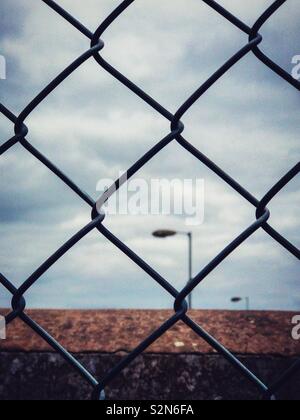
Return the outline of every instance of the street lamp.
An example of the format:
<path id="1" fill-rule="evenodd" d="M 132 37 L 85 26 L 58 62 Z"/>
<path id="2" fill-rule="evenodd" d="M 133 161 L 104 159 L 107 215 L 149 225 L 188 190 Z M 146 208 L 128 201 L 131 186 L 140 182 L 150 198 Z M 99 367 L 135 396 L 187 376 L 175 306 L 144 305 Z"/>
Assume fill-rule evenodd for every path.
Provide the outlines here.
<path id="1" fill-rule="evenodd" d="M 188 237 L 188 251 L 189 259 L 188 263 L 189 275 L 189 279 L 188 284 L 193 280 L 192 273 L 192 254 L 193 256 L 192 249 L 192 240 L 193 240 L 192 236 L 192 232 L 184 232 L 168 230 L 158 230 L 154 232 L 153 231 L 153 236 L 157 238 L 163 239 L 174 236 L 179 235 L 184 235 Z M 188 299 L 189 309 L 192 309 L 192 293 L 188 295 Z"/>
<path id="2" fill-rule="evenodd" d="M 250 301 L 249 297 L 241 298 L 243 297 L 233 297 L 231 300 L 232 303 L 238 303 L 243 301 L 244 299 L 246 303 L 246 310 L 249 311 L 250 309 Z"/>

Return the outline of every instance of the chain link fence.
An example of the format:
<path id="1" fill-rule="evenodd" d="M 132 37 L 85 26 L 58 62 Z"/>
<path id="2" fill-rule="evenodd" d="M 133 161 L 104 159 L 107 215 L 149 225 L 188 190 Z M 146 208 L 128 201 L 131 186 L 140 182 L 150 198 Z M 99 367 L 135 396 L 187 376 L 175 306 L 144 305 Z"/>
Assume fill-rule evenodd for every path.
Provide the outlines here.
<path id="1" fill-rule="evenodd" d="M 259 32 L 264 24 L 282 7 L 287 0 L 276 0 L 259 18 L 251 28 L 213 0 L 201 0 L 245 34 L 247 38 L 246 44 L 208 79 L 178 110 L 174 115 L 117 70 L 101 56 L 101 50 L 105 47 L 101 37 L 110 25 L 130 6 L 134 7 L 134 0 L 125 0 L 110 14 L 94 33 L 83 25 L 53 0 L 40 0 L 85 36 L 90 42 L 89 48 L 52 81 L 46 87 L 17 117 L 0 102 L 0 111 L 14 126 L 14 136 L 0 146 L 0 156 L 17 144 L 21 145 L 32 155 L 41 162 L 87 204 L 92 210 L 90 223 L 84 227 L 51 256 L 17 289 L 4 275 L 0 274 L 0 283 L 12 294 L 12 310 L 6 317 L 6 323 L 10 324 L 14 319 L 19 318 L 40 336 L 76 370 L 91 386 L 92 399 L 105 399 L 105 387 L 124 369 L 167 331 L 180 321 L 184 323 L 236 368 L 237 373 L 247 378 L 261 393 L 262 398 L 268 400 L 276 398 L 276 394 L 300 369 L 300 360 L 280 376 L 271 384 L 265 384 L 233 355 L 190 317 L 186 299 L 193 290 L 234 251 L 258 230 L 262 229 L 297 259 L 300 257 L 300 250 L 284 237 L 269 224 L 270 212 L 267 207 L 276 195 L 300 172 L 299 162 L 260 200 L 255 197 L 235 180 L 183 137 L 184 125 L 181 120 L 189 109 L 226 73 L 236 64 L 248 54 L 253 53 L 262 63 L 296 89 L 300 91 L 300 83 L 263 53 L 260 48 L 263 38 Z M 56 88 L 85 62 L 93 58 L 102 69 L 106 71 L 170 122 L 170 132 L 129 169 L 127 173 L 127 180 L 134 176 L 140 169 L 170 143 L 175 141 L 184 149 L 191 154 L 252 205 L 256 212 L 254 222 L 233 241 L 218 255 L 185 287 L 179 291 L 108 230 L 103 223 L 105 215 L 101 208 L 126 181 L 121 177 L 96 202 L 70 179 L 27 140 L 29 132 L 25 124 L 28 117 Z M 116 366 L 100 378 L 96 378 L 79 363 L 76 359 L 39 325 L 25 313 L 26 306 L 25 295 L 53 265 L 77 243 L 95 229 L 124 253 L 174 298 L 174 315 L 164 323 Z"/>

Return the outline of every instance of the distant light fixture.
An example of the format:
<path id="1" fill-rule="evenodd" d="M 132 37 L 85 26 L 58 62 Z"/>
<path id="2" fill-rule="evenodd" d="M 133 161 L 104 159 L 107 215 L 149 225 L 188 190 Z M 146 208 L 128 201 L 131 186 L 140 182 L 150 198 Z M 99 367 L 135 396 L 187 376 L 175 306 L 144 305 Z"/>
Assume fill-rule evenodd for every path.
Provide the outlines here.
<path id="1" fill-rule="evenodd" d="M 174 236 L 178 233 L 176 231 L 168 230 L 158 230 L 154 232 L 153 231 L 153 236 L 157 238 L 165 238 L 173 236 Z"/>
<path id="2" fill-rule="evenodd" d="M 156 238 L 165 239 L 165 238 L 172 237 L 178 235 L 185 235 L 188 239 L 188 246 L 189 244 L 188 254 L 189 260 L 188 258 L 189 268 L 189 277 L 188 284 L 193 281 L 192 274 L 192 247 L 193 237 L 192 232 L 172 231 L 174 230 L 160 229 L 162 230 L 157 230 L 151 234 Z M 189 309 L 192 309 L 192 294 L 191 292 L 188 296 L 188 301 Z"/>
<path id="3" fill-rule="evenodd" d="M 238 303 L 242 301 L 243 299 L 239 297 L 233 297 L 231 300 L 232 303 Z"/>
<path id="4" fill-rule="evenodd" d="M 249 311 L 250 311 L 250 298 L 248 297 L 242 298 L 244 297 L 233 297 L 231 300 L 232 303 L 239 303 L 243 301 L 247 302 L 246 303 L 246 310 Z"/>

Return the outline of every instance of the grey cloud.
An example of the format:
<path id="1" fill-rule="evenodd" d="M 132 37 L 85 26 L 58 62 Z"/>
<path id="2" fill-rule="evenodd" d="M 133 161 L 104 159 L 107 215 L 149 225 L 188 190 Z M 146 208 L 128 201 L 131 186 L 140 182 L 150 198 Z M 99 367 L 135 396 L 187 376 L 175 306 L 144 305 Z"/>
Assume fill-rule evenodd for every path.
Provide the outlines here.
<path id="1" fill-rule="evenodd" d="M 93 197 L 97 198 L 96 184 L 99 178 L 115 178 L 168 132 L 170 124 L 90 60 L 53 93 L 27 120 L 30 131 L 28 139 Z M 299 160 L 297 92 L 262 65 L 253 55 L 249 55 L 214 86 L 185 116 L 186 136 L 189 140 L 260 198 L 291 167 Z M 179 1 L 141 0 L 133 5 L 105 34 L 104 56 L 121 71 L 173 111 L 222 64 L 247 41 L 247 37 L 203 4 L 192 0 Z M 90 220 L 90 209 L 47 170 L 17 146 L 1 158 L 0 216 L 1 220 L 1 271 L 17 285 L 74 233 Z M 96 232 L 83 241 L 47 273 L 28 294 L 29 306 L 50 307 L 170 307 L 171 301 L 152 280 Z M 45 85 L 89 46 L 89 41 L 43 4 L 32 0 L 21 4 L 16 0 L 4 1 L 1 5 L 1 50 L 8 56 L 9 79 L 1 84 L 1 101 L 18 113 Z M 295 260 L 263 232 L 252 238 L 195 291 L 195 305 L 201 307 L 230 307 L 231 294 L 251 295 L 253 306 L 262 309 L 297 309 L 300 302 L 297 285 L 299 274 Z M 255 210 L 200 163 L 177 145 L 171 144 L 138 174 L 148 179 L 155 177 L 203 177 L 206 182 L 206 216 L 204 225 L 195 229 L 194 268 L 196 273 L 243 229 L 253 222 Z M 186 229 L 183 219 L 174 217 L 116 217 L 105 220 L 108 227 L 177 287 L 182 287 L 186 280 L 186 243 L 182 240 L 158 241 L 151 237 L 151 231 L 164 226 L 176 229 Z M 263 28 L 264 42 L 262 48 L 289 71 L 291 55 L 297 54 L 299 13 L 296 0 L 292 0 Z M 299 231 L 298 213 L 299 201 L 299 183 L 295 180 L 271 205 L 273 224 L 297 244 Z M 96 1 L 60 0 L 61 4 L 93 30 L 120 1 Z M 253 1 L 221 0 L 222 4 L 251 25 L 257 17 L 273 1 Z M 1 143 L 11 136 L 13 126 L 1 117 L 0 135 Z M 0 290 L 0 305 L 8 304 L 9 294 Z"/>

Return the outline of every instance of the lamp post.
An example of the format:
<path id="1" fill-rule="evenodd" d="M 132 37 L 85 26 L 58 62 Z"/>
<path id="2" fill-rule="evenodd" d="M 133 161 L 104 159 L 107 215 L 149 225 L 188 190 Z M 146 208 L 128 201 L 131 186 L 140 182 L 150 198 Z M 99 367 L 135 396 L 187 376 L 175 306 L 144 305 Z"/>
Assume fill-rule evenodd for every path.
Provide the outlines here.
<path id="1" fill-rule="evenodd" d="M 184 232 L 168 230 L 158 230 L 154 232 L 153 231 L 153 236 L 157 238 L 163 239 L 174 236 L 179 235 L 183 235 L 187 236 L 188 240 L 188 273 L 189 277 L 188 284 L 192 281 L 193 278 L 192 275 L 193 266 L 192 268 L 193 245 L 193 241 L 192 232 Z M 188 295 L 188 299 L 189 309 L 192 309 L 192 293 Z"/>
<path id="2" fill-rule="evenodd" d="M 241 297 L 233 297 L 231 300 L 232 303 L 238 303 L 243 301 L 244 299 L 246 303 L 246 310 L 249 311 L 250 311 L 250 298 L 248 297 L 243 298 Z"/>

